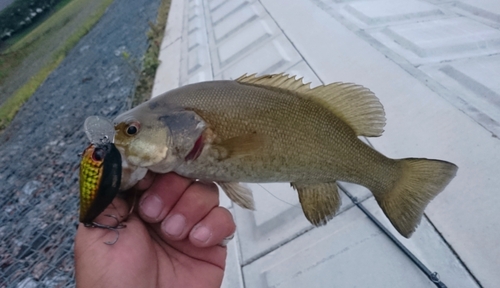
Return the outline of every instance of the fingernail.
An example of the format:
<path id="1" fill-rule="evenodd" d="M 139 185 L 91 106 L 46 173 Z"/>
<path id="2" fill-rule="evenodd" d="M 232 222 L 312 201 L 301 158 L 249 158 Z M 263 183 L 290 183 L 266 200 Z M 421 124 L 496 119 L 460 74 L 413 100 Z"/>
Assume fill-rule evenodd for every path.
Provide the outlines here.
<path id="1" fill-rule="evenodd" d="M 163 201 L 157 196 L 153 194 L 154 195 L 149 195 L 142 201 L 140 205 L 143 213 L 148 217 L 153 219 L 157 219 L 159 216 L 163 207 Z"/>
<path id="2" fill-rule="evenodd" d="M 210 230 L 206 227 L 204 226 L 203 226 L 196 228 L 193 232 L 192 237 L 201 242 L 205 242 L 208 241 L 212 234 Z"/>
<path id="3" fill-rule="evenodd" d="M 186 220 L 185 217 L 179 214 L 175 214 L 175 215 L 169 217 L 163 222 L 162 227 L 165 233 L 176 237 L 181 235 L 183 231 L 186 224 Z"/>

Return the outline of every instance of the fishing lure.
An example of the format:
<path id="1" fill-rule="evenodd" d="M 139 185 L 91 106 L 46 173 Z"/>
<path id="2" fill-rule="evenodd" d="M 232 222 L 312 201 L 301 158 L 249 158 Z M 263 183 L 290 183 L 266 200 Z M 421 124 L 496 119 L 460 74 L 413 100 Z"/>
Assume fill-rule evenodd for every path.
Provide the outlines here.
<path id="1" fill-rule="evenodd" d="M 86 227 L 94 227 L 114 230 L 117 234 L 117 238 L 111 242 L 104 242 L 107 244 L 114 244 L 118 239 L 119 235 L 117 229 L 125 227 L 115 215 L 105 215 L 116 220 L 116 225 L 106 225 L 95 222 L 95 218 L 104 211 L 117 195 L 120 187 L 122 174 L 122 161 L 121 154 L 113 143 L 114 133 L 114 128 L 110 122 L 99 116 L 93 116 L 86 119 L 84 125 L 84 129 L 87 136 L 91 143 L 83 152 L 80 164 L 80 212 L 79 221 L 83 223 Z"/>

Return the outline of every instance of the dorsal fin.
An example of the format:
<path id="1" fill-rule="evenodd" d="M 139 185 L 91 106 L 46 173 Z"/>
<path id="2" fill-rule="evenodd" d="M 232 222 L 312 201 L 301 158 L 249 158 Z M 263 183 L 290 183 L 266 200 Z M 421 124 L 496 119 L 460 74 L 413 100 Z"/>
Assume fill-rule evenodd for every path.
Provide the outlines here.
<path id="1" fill-rule="evenodd" d="M 383 107 L 376 96 L 368 89 L 360 85 L 349 83 L 338 82 L 320 86 L 310 89 L 310 83 L 304 84 L 302 80 L 286 74 L 277 74 L 258 76 L 246 74 L 236 79 L 237 83 L 254 85 L 264 87 L 271 87 L 291 92 L 299 96 L 321 104 L 331 111 L 353 129 L 358 136 L 363 136 L 376 137 L 382 135 L 385 124 L 385 115 Z"/>

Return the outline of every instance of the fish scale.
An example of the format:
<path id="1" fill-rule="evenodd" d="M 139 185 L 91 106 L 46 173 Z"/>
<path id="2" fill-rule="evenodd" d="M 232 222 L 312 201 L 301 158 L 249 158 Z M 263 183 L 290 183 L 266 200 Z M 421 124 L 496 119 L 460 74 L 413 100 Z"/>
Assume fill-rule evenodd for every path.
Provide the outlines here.
<path id="1" fill-rule="evenodd" d="M 256 156 L 249 156 L 237 159 L 231 158 L 214 164 L 202 154 L 195 162 L 181 166 L 177 171 L 185 174 L 213 180 L 228 181 L 237 177 L 240 182 L 291 182 L 295 181 L 306 182 L 324 182 L 343 180 L 360 183 L 367 177 L 378 178 L 384 171 L 376 170 L 372 172 L 365 170 L 362 177 L 356 177 L 362 172 L 344 174 L 346 167 L 360 168 L 362 163 L 369 159 L 381 161 L 376 151 L 368 147 L 358 139 L 352 130 L 326 109 L 312 102 L 297 97 L 293 98 L 283 93 L 277 97 L 275 92 L 257 88 L 260 93 L 253 94 L 253 89 L 247 92 L 251 97 L 239 96 L 239 103 L 233 100 L 234 110 L 227 114 L 222 114 L 218 112 L 225 102 L 230 101 L 231 91 L 223 95 L 217 91 L 213 93 L 206 92 L 185 97 L 181 100 L 171 99 L 171 101 L 199 111 L 200 116 L 208 122 L 216 134 L 223 140 L 255 131 L 270 136 L 267 145 L 261 148 Z M 339 153 L 350 153 L 344 158 L 348 161 L 337 161 Z M 244 119 L 259 119 L 245 126 Z M 279 110 L 269 111 L 268 106 L 279 106 Z M 275 156 L 279 154 L 282 161 L 273 161 Z M 300 173 L 305 167 L 310 173 Z M 219 96 L 221 101 L 212 101 Z M 272 173 L 279 169 L 280 174 Z M 234 85 L 232 81 L 226 84 Z M 309 127 L 303 127 L 306 122 Z"/>

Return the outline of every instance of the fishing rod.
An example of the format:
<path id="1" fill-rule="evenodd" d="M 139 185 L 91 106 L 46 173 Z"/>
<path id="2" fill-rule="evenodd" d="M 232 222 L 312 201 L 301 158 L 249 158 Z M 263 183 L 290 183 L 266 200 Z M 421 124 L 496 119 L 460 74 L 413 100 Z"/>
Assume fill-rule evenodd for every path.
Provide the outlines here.
<path id="1" fill-rule="evenodd" d="M 348 192 L 345 188 L 341 187 L 344 192 L 351 200 L 356 206 L 360 208 L 367 217 L 392 240 L 392 242 L 396 244 L 398 248 L 404 252 L 429 279 L 432 282 L 439 288 L 448 288 L 439 278 L 439 274 L 430 270 L 410 251 L 380 222 L 376 219 L 374 215 L 367 210 L 357 198 Z"/>

